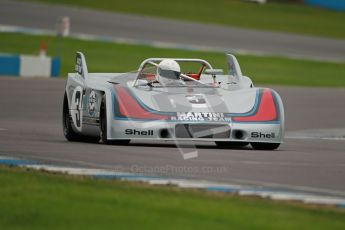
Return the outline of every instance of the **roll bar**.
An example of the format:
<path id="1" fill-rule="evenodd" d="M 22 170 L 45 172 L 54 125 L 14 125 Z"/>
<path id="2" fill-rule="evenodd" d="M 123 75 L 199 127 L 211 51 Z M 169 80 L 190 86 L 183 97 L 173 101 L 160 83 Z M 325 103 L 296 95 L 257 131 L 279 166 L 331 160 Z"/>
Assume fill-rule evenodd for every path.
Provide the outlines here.
<path id="1" fill-rule="evenodd" d="M 199 62 L 203 64 L 209 69 L 213 69 L 213 68 L 210 63 L 202 59 L 196 59 L 178 58 L 149 58 L 145 60 L 141 63 L 141 64 L 138 70 L 139 72 L 143 69 L 145 65 L 150 63 L 151 62 L 159 62 L 166 59 L 170 59 L 174 60 L 178 62 Z"/>

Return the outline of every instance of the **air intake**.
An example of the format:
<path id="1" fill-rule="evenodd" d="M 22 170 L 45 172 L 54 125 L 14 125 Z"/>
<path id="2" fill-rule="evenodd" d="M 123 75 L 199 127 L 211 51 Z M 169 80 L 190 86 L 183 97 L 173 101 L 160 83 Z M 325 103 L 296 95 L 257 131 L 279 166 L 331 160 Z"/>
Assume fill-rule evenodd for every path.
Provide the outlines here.
<path id="1" fill-rule="evenodd" d="M 175 134 L 176 138 L 216 138 L 214 139 L 229 138 L 230 136 L 230 126 L 225 124 L 225 125 L 202 124 L 177 124 L 175 127 Z"/>

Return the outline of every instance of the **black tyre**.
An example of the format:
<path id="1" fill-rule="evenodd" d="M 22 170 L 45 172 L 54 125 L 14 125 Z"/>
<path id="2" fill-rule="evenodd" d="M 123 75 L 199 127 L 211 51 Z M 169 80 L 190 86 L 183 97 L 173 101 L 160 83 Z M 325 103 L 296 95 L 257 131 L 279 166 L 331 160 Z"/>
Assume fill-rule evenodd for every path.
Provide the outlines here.
<path id="1" fill-rule="evenodd" d="M 280 143 L 264 143 L 254 142 L 250 144 L 252 145 L 252 147 L 256 150 L 273 150 L 277 149 L 280 145 Z"/>
<path id="2" fill-rule="evenodd" d="M 229 142 L 221 141 L 217 141 L 215 142 L 218 147 L 223 148 L 235 148 L 244 147 L 248 145 L 250 143 L 246 142 L 235 142 L 237 141 Z"/>
<path id="3" fill-rule="evenodd" d="M 69 108 L 68 101 L 66 93 L 64 94 L 63 107 L 63 129 L 63 133 L 65 137 L 68 141 L 77 141 L 94 143 L 98 143 L 101 137 L 85 136 L 75 132 L 72 127 L 72 120 L 69 112 Z"/>
<path id="4" fill-rule="evenodd" d="M 72 124 L 71 125 L 72 120 L 70 115 L 69 112 L 69 108 L 68 101 L 66 93 L 64 94 L 63 107 L 63 133 L 65 137 L 68 141 L 81 141 L 82 137 L 81 135 L 73 131 Z"/>
<path id="5" fill-rule="evenodd" d="M 107 135 L 107 123 L 106 104 L 106 99 L 105 94 L 102 99 L 100 110 L 100 137 L 103 144 L 112 145 L 125 145 L 129 144 L 130 140 L 108 140 Z"/>

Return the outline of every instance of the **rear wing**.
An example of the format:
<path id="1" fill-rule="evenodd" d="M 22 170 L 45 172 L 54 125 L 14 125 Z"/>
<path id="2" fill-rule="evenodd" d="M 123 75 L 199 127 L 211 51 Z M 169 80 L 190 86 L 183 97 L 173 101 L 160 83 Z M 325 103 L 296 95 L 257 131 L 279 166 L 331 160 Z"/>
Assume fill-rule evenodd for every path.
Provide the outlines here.
<path id="1" fill-rule="evenodd" d="M 235 56 L 229 53 L 226 53 L 227 62 L 228 68 L 228 74 L 233 76 L 239 79 L 242 75 L 242 72 L 239 64 Z"/>
<path id="2" fill-rule="evenodd" d="M 75 70 L 76 74 L 79 74 L 82 78 L 86 79 L 88 74 L 88 71 L 85 57 L 83 53 L 81 52 L 77 52 L 76 55 L 76 61 Z"/>

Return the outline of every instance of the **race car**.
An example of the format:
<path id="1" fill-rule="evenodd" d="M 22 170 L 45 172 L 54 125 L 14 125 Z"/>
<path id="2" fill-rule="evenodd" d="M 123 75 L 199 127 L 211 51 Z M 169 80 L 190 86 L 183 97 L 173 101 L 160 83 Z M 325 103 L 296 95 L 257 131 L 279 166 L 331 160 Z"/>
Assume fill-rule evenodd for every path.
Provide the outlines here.
<path id="1" fill-rule="evenodd" d="M 197 141 L 214 142 L 220 147 L 242 147 L 250 144 L 254 149 L 267 150 L 277 149 L 284 139 L 284 110 L 282 101 L 278 93 L 271 89 L 254 87 L 250 78 L 243 75 L 239 64 L 235 56 L 231 54 L 226 54 L 228 70 L 226 75 L 222 69 L 214 69 L 209 62 L 201 59 L 173 58 L 151 58 L 144 60 L 136 71 L 125 73 L 89 73 L 83 53 L 77 51 L 76 58 L 75 72 L 68 74 L 63 103 L 63 133 L 68 141 L 76 141 L 101 142 L 105 144 L 127 144 L 132 140 L 145 140 L 149 142 L 153 140 L 172 141 Z"/>

